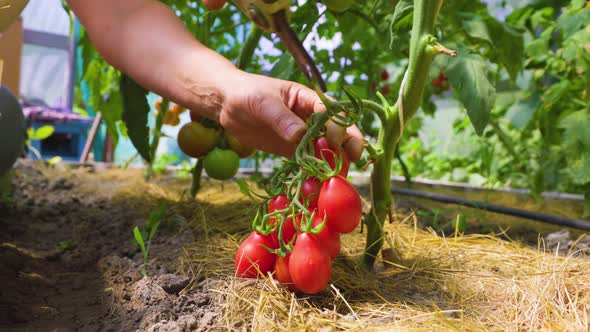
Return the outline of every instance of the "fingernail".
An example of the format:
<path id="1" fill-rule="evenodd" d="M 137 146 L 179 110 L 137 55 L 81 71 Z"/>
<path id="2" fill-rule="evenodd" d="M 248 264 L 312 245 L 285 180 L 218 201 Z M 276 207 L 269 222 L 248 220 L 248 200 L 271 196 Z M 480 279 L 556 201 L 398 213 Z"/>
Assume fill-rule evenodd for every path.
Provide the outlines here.
<path id="1" fill-rule="evenodd" d="M 358 138 L 354 137 L 349 138 L 344 144 L 344 147 L 350 160 L 354 162 L 355 162 L 361 159 L 360 158 L 364 149 L 364 145 L 363 141 Z"/>

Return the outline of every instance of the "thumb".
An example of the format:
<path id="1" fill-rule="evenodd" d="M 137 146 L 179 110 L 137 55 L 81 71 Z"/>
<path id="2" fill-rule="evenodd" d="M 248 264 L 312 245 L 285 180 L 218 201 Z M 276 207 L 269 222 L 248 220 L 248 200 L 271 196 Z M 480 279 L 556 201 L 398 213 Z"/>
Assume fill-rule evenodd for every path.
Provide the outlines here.
<path id="1" fill-rule="evenodd" d="M 228 0 L 203 0 L 204 5 L 210 10 L 216 10 L 220 9 L 224 6 L 227 1 Z"/>
<path id="2" fill-rule="evenodd" d="M 291 143 L 297 143 L 301 139 L 307 128 L 304 121 L 297 116 L 280 101 L 281 100 L 268 98 L 262 101 L 259 105 L 260 109 L 256 111 L 261 115 L 261 120 L 269 127 L 280 137 L 284 140 Z"/>

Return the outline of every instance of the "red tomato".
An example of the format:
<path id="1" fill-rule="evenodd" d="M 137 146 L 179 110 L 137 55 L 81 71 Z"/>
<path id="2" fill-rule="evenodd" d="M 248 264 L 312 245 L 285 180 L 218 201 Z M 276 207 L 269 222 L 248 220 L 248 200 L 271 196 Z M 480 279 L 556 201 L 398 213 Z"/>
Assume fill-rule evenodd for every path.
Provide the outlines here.
<path id="1" fill-rule="evenodd" d="M 333 170 L 336 165 L 335 157 L 340 155 L 339 154 L 338 150 L 331 145 L 326 137 L 322 136 L 317 139 L 314 143 L 314 147 L 315 157 L 320 159 L 324 158 Z M 339 175 L 345 177 L 348 175 L 349 165 L 349 161 L 345 153 L 342 156 L 342 166 Z"/>
<path id="2" fill-rule="evenodd" d="M 362 217 L 362 206 L 359 194 L 353 186 L 341 176 L 335 176 L 325 181 L 322 185 L 320 192 L 318 203 L 318 211 L 323 215 L 327 215 L 327 220 L 326 224 L 330 225 L 330 229 L 339 233 L 351 233 L 359 224 Z"/>
<path id="3" fill-rule="evenodd" d="M 321 185 L 320 181 L 316 177 L 311 177 L 307 179 L 302 183 L 300 202 L 309 204 L 307 206 L 309 210 L 313 210 L 317 208 L 319 193 Z"/>
<path id="4" fill-rule="evenodd" d="M 286 194 L 281 194 L 272 198 L 269 202 L 269 207 L 268 209 L 269 213 L 279 210 L 285 209 L 289 204 L 290 203 L 288 199 Z"/>
<path id="5" fill-rule="evenodd" d="M 237 275 L 244 278 L 256 278 L 259 274 L 265 274 L 273 270 L 276 258 L 276 255 L 268 251 L 264 246 L 271 248 L 273 247 L 273 242 L 270 236 L 266 236 L 257 232 L 252 232 L 242 243 L 238 249 L 235 258 L 235 267 Z"/>
<path id="6" fill-rule="evenodd" d="M 340 239 L 340 235 L 336 232 L 331 229 L 327 222 L 326 223 L 321 232 L 315 235 L 320 244 L 324 249 L 324 250 L 330 257 L 333 261 L 337 257 L 340 251 L 340 245 L 341 247 Z M 312 222 L 312 226 L 315 227 L 319 225 L 323 222 L 323 217 L 316 213 Z"/>
<path id="7" fill-rule="evenodd" d="M 274 270 L 274 275 L 275 279 L 282 283 L 283 285 L 287 286 L 290 290 L 295 291 L 296 289 L 291 277 L 289 270 L 289 263 L 291 254 L 290 253 L 283 257 L 277 257 Z"/>
<path id="8" fill-rule="evenodd" d="M 383 70 L 381 73 L 381 80 L 385 81 L 389 79 L 389 74 L 387 70 Z"/>
<path id="9" fill-rule="evenodd" d="M 331 273 L 331 260 L 329 256 L 322 248 L 318 240 L 314 235 L 307 233 L 300 233 L 297 237 L 296 243 L 290 257 L 289 264 L 289 271 L 295 287 L 303 292 L 310 294 L 318 293 L 326 287 L 329 281 Z"/>
<path id="10" fill-rule="evenodd" d="M 292 218 L 287 218 L 289 219 L 286 219 L 283 225 L 282 234 L 282 238 L 285 243 L 289 243 L 296 234 L 297 232 Z M 278 236 L 278 227 L 276 231 L 272 233 L 271 236 L 277 248 L 279 247 Z M 299 220 L 301 219 L 298 216 Z"/>
<path id="11" fill-rule="evenodd" d="M 285 209 L 289 204 L 290 202 L 285 194 L 281 194 L 276 196 L 269 201 L 269 213 L 279 210 Z M 293 237 L 297 233 L 292 218 L 288 218 L 283 225 L 282 236 L 284 242 L 289 243 Z M 277 231 L 271 234 L 276 247 L 279 247 L 278 237 Z M 269 222 L 274 225 L 277 220 L 279 221 L 282 219 L 279 217 L 269 217 Z"/>

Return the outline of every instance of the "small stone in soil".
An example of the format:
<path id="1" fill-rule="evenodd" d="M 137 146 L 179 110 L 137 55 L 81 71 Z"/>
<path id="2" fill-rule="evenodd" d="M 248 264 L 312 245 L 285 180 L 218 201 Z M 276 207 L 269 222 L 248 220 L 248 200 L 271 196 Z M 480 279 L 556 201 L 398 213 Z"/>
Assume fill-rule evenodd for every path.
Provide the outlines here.
<path id="1" fill-rule="evenodd" d="M 190 280 L 187 276 L 183 276 L 174 274 L 164 274 L 157 278 L 156 282 L 169 294 L 178 294 L 182 290 L 189 284 Z"/>

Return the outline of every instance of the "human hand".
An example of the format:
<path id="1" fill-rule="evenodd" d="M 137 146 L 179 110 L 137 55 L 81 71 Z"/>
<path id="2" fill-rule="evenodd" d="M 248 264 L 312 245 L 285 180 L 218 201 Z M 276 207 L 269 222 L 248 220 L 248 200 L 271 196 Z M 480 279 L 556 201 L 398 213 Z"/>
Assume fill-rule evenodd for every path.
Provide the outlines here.
<path id="1" fill-rule="evenodd" d="M 307 128 L 304 120 L 314 112 L 321 112 L 326 110 L 319 97 L 314 91 L 302 85 L 296 83 L 243 72 L 238 69 L 224 75 L 224 83 L 220 90 L 222 97 L 219 101 L 220 109 L 215 113 L 216 120 L 231 134 L 244 144 L 254 147 L 264 151 L 287 157 L 293 156 L 297 145 Z M 329 123 L 327 137 L 334 146 L 342 146 L 350 160 L 355 161 L 359 160 L 364 147 L 363 136 L 357 127 L 343 128 Z"/>

